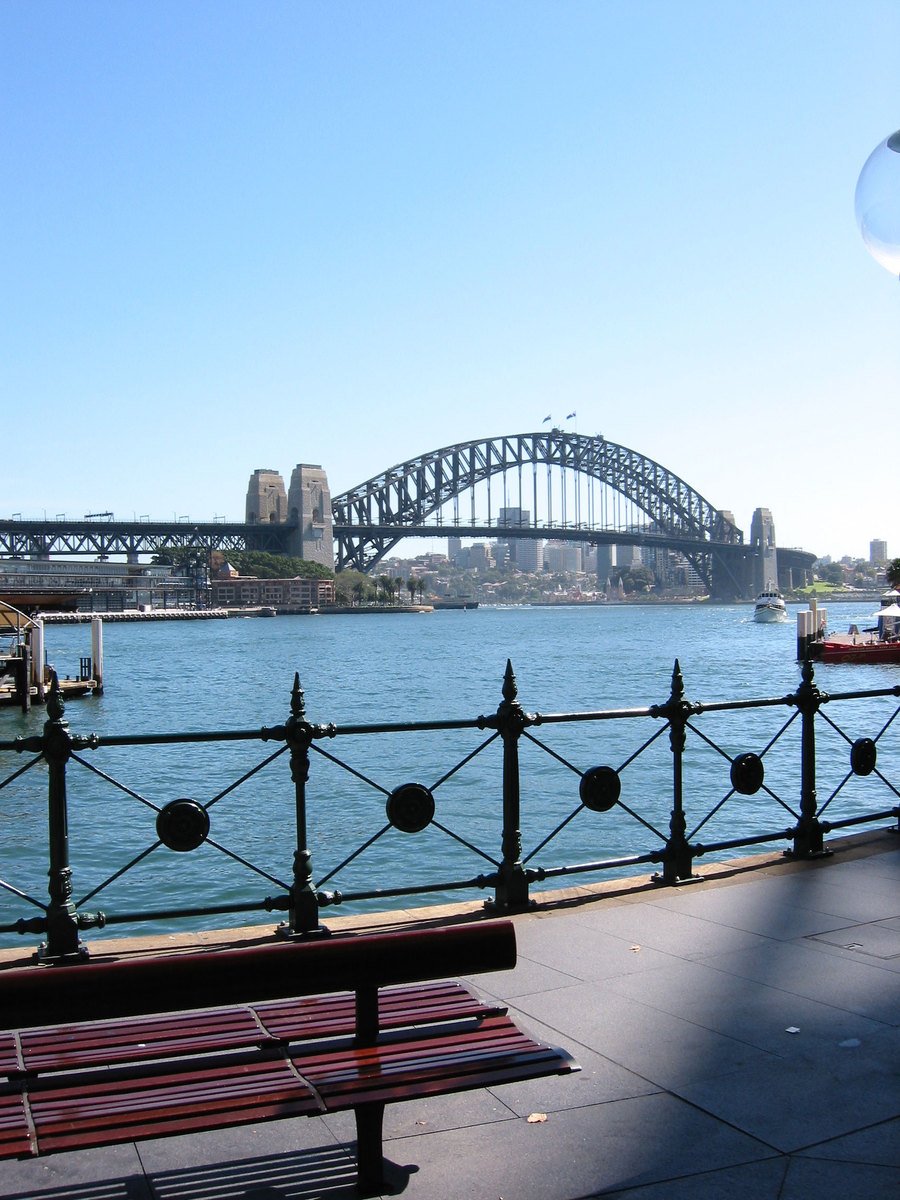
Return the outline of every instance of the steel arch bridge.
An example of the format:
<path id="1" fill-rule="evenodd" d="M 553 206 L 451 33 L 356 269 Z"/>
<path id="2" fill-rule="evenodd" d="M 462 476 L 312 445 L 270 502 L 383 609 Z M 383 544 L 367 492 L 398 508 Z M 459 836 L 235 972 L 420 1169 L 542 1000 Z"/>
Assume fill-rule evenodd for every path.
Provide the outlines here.
<path id="1" fill-rule="evenodd" d="M 743 547 L 743 533 L 720 511 L 681 478 L 649 457 L 603 438 L 555 429 L 548 432 L 527 433 L 471 441 L 444 447 L 398 465 L 332 499 L 337 570 L 352 568 L 368 572 L 405 536 L 440 532 L 445 536 L 464 532 L 457 520 L 449 524 L 435 519 L 446 504 L 492 478 L 540 464 L 580 475 L 611 488 L 635 505 L 647 517 L 648 540 L 681 550 L 708 584 L 711 580 L 713 550 Z M 562 530 L 550 521 L 543 527 L 516 528 L 516 536 L 567 537 L 596 542 L 639 540 L 620 530 L 598 529 L 593 521 L 568 523 L 563 513 Z M 489 530 L 492 536 L 508 535 L 509 526 L 499 521 Z"/>

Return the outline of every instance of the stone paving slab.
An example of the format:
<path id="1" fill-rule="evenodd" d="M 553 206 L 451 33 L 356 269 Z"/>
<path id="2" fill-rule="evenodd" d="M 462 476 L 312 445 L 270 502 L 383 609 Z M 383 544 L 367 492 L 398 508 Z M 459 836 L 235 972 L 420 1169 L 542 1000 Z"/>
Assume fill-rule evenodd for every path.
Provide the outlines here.
<path id="1" fill-rule="evenodd" d="M 675 890 L 637 886 L 630 894 L 573 889 L 560 908 L 516 916 L 520 959 L 516 971 L 476 977 L 472 983 L 483 995 L 502 999 L 535 1037 L 564 1046 L 583 1064 L 581 1073 L 388 1107 L 384 1131 L 395 1193 L 416 1200 L 592 1200 L 819 1200 L 826 1194 L 853 1200 L 894 1200 L 900 1193 L 900 996 L 893 939 L 900 931 L 900 846 L 896 835 L 868 835 L 865 851 L 806 864 L 767 859 L 759 870 L 742 867 L 730 877 Z M 351 1114 L 304 1118 L 0 1165 L 0 1199 L 13 1200 L 346 1200 L 356 1196 Z"/>

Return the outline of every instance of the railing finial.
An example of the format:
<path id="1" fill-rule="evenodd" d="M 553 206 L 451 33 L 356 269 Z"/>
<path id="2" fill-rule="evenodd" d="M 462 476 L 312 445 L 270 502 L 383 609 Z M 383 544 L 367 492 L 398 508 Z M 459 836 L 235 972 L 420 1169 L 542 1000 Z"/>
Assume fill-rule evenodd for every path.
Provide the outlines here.
<path id="1" fill-rule="evenodd" d="M 54 721 L 61 720 L 65 713 L 65 706 L 62 694 L 60 690 L 58 677 L 56 671 L 51 667 L 49 669 L 51 682 L 46 704 L 46 711 L 48 719 Z"/>
<path id="2" fill-rule="evenodd" d="M 299 672 L 295 672 L 290 704 L 291 714 L 297 721 L 301 721 L 305 719 L 305 699 L 303 690 L 300 684 Z"/>
<path id="3" fill-rule="evenodd" d="M 684 694 L 684 682 L 679 660 L 675 658 L 673 667 L 671 689 L 671 696 L 672 700 L 679 700 L 683 698 Z"/>
<path id="4" fill-rule="evenodd" d="M 516 677 L 510 659 L 508 659 L 505 671 L 502 692 L 503 698 L 508 703 L 512 703 L 516 699 L 518 692 Z"/>

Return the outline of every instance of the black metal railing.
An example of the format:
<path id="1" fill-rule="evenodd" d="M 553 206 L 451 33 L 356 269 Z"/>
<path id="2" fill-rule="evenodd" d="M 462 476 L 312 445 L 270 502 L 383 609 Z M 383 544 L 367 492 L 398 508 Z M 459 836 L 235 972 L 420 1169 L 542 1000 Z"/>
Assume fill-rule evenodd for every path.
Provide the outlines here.
<path id="1" fill-rule="evenodd" d="M 280 935 L 298 937 L 321 934 L 320 911 L 339 904 L 365 905 L 491 889 L 490 903 L 499 911 L 520 911 L 533 903 L 536 885 L 573 876 L 629 872 L 653 864 L 659 884 L 672 885 L 693 879 L 696 858 L 782 841 L 797 859 L 827 855 L 826 833 L 900 817 L 898 782 L 900 686 L 827 694 L 815 682 L 813 664 L 805 661 L 797 690 L 784 696 L 705 703 L 688 700 L 677 660 L 666 701 L 643 708 L 542 714 L 522 708 L 512 664 L 507 664 L 497 711 L 474 718 L 346 725 L 310 723 L 299 679 L 295 675 L 287 721 L 272 728 L 110 736 L 71 733 L 54 677 L 42 733 L 0 742 L 1 763 L 25 757 L 0 783 L 0 934 L 42 935 L 41 958 L 55 963 L 85 956 L 84 930 L 151 922 L 167 927 L 254 912 L 281 912 Z M 192 773 L 184 762 L 165 767 L 160 755 L 165 747 L 201 754 L 194 798 L 153 799 L 153 790 L 186 791 Z M 46 771 L 47 854 L 34 845 L 34 820 Z M 48 900 L 37 898 L 38 863 L 49 875 Z M 394 782 L 401 764 L 406 775 L 428 772 L 428 781 Z M 163 860 L 171 880 L 140 875 Z M 422 740 L 418 755 L 396 745 L 407 735 Z M 336 860 L 316 876 L 312 851 Z M 227 804 L 250 791 L 253 799 L 226 816 Z M 134 764 L 143 772 L 138 786 L 123 777 Z M 207 855 L 202 869 L 181 869 L 200 853 Z M 430 856 L 417 849 L 423 836 L 432 838 Z M 228 781 L 214 787 L 212 777 L 228 768 Z M 231 759 L 238 747 L 254 759 Z M 136 814 L 153 816 L 152 830 Z M 530 845 L 523 845 L 523 813 Z M 28 792 L 18 806 L 8 798 Z M 449 753 L 444 769 L 433 765 Z"/>

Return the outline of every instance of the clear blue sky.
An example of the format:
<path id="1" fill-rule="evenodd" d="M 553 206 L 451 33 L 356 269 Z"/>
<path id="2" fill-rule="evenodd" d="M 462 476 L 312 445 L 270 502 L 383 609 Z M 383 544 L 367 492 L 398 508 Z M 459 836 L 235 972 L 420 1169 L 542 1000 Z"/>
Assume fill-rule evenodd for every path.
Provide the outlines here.
<path id="1" fill-rule="evenodd" d="M 443 0 L 193 0 L 4 0 L 0 8 L 0 304 L 0 384 L 4 432 L 0 516 L 91 512 L 242 519 L 247 478 L 259 466 L 289 474 L 298 461 L 324 464 L 335 494 L 407 458 L 457 441 L 540 429 L 545 415 L 636 449 L 674 470 L 748 531 L 754 506 L 773 510 L 779 544 L 864 557 L 874 536 L 900 556 L 897 466 L 900 447 L 900 284 L 868 257 L 854 222 L 855 179 L 872 148 L 900 125 L 900 4 L 895 1 L 729 0 Z"/>

